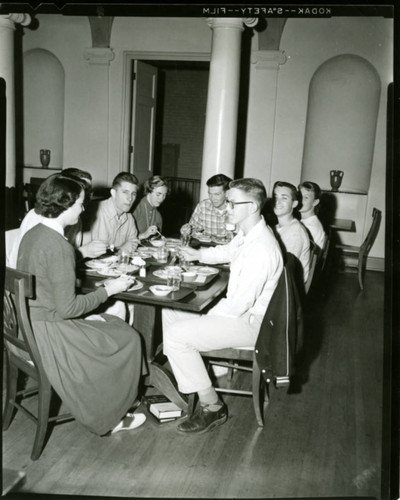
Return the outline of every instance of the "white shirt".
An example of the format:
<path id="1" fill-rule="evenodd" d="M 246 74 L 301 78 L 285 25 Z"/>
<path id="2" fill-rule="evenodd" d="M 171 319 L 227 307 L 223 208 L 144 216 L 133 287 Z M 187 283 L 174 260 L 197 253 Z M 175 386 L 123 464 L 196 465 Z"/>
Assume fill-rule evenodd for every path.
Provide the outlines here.
<path id="1" fill-rule="evenodd" d="M 321 249 L 323 248 L 325 241 L 326 236 L 322 225 L 318 217 L 314 214 L 307 218 L 300 220 L 303 224 L 309 231 L 315 244 Z"/>
<path id="2" fill-rule="evenodd" d="M 229 279 L 226 298 L 221 299 L 216 306 L 211 309 L 208 314 L 235 317 L 245 317 L 252 326 L 259 329 L 272 295 L 276 287 L 283 268 L 283 259 L 279 245 L 271 229 L 266 224 L 262 218 L 246 235 L 240 230 L 230 243 L 200 250 L 202 262 L 209 264 L 227 262 L 231 262 Z"/>
<path id="3" fill-rule="evenodd" d="M 276 227 L 277 231 L 286 250 L 286 251 L 291 253 L 296 257 L 297 257 L 301 264 L 303 269 L 303 279 L 305 283 L 308 277 L 310 265 L 310 240 L 307 232 L 304 227 L 297 219 L 293 218 L 289 224 L 281 227 L 278 224 Z"/>
<path id="4" fill-rule="evenodd" d="M 48 219 L 37 213 L 32 208 L 26 215 L 23 220 L 20 227 L 12 249 L 8 257 L 8 267 L 16 268 L 19 247 L 23 237 L 28 231 L 39 223 L 43 223 L 54 229 L 56 229 L 44 221 L 50 221 L 53 219 Z M 80 248 L 82 239 L 81 220 L 74 226 L 70 226 L 65 230 L 65 234 L 69 242 L 76 248 Z M 64 235 L 64 230 L 62 234 Z"/>

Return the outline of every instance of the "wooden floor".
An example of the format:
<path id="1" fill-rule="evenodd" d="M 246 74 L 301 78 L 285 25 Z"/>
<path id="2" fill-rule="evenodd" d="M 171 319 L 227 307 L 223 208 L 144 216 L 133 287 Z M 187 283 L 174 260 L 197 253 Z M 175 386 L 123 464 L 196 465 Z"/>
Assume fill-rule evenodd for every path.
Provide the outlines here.
<path id="1" fill-rule="evenodd" d="M 382 385 L 384 275 L 380 273 L 367 272 L 365 291 L 360 292 L 355 274 L 337 274 L 328 298 L 319 300 L 308 322 L 306 334 L 306 348 L 298 381 L 289 393 L 286 389 L 271 389 L 272 400 L 264 429 L 257 428 L 250 398 L 226 396 L 230 414 L 228 422 L 210 433 L 200 436 L 181 436 L 175 429 L 176 423 L 160 425 L 149 419 L 139 430 L 102 438 L 90 434 L 75 422 L 64 423 L 55 428 L 40 459 L 34 463 L 29 459 L 32 443 L 34 424 L 23 415 L 17 414 L 9 430 L 3 433 L 3 468 L 26 472 L 26 479 L 19 491 L 37 493 L 100 496 L 168 498 L 240 498 L 380 497 L 381 453 Z M 240 375 L 238 382 L 247 385 Z"/>

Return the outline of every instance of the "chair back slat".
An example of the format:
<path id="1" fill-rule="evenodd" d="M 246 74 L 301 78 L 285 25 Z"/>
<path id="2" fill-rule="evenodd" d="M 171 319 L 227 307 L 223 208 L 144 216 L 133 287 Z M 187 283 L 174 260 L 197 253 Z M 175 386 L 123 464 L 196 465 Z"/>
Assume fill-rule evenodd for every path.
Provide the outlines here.
<path id="1" fill-rule="evenodd" d="M 374 243 L 380 228 L 382 213 L 379 209 L 373 208 L 372 218 L 372 222 L 370 228 L 366 237 L 361 247 L 365 252 L 369 252 L 370 248 L 372 247 Z"/>
<path id="2" fill-rule="evenodd" d="M 32 329 L 27 304 L 27 298 L 34 298 L 34 276 L 28 273 L 6 267 L 4 295 L 4 331 L 6 342 L 6 346 L 12 354 L 20 358 L 24 361 L 32 362 L 34 366 L 41 368 L 40 356 Z"/>
<path id="3" fill-rule="evenodd" d="M 21 271 L 7 267 L 6 269 L 5 284 L 5 289 L 10 293 L 15 294 L 17 289 L 19 288 L 19 284 L 18 284 L 21 279 L 23 280 L 23 293 L 26 298 L 34 298 L 34 276 L 26 272 Z"/>

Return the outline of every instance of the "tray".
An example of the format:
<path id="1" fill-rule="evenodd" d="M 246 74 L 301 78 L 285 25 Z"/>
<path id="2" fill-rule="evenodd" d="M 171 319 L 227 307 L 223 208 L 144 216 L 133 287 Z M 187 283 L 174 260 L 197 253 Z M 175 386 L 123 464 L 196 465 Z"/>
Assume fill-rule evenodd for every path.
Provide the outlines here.
<path id="1" fill-rule="evenodd" d="M 177 291 L 172 292 L 166 296 L 159 296 L 154 294 L 149 290 L 149 286 L 151 286 L 151 283 L 146 283 L 144 287 L 140 290 L 129 292 L 124 292 L 117 295 L 128 299 L 131 297 L 142 297 L 145 299 L 153 299 L 162 302 L 170 302 L 179 301 L 190 294 L 195 290 L 192 288 L 188 288 L 182 287 Z M 142 283 L 144 280 L 142 277 L 141 279 Z"/>
<path id="2" fill-rule="evenodd" d="M 214 270 L 218 271 L 214 274 L 200 277 L 198 275 L 195 281 L 189 282 L 181 281 L 181 287 L 186 288 L 193 289 L 205 287 L 207 286 L 220 275 L 220 270 L 216 269 Z M 151 266 L 147 270 L 147 277 L 140 277 L 141 281 L 153 284 L 166 284 L 166 279 L 153 275 L 154 271 L 160 271 L 160 266 Z M 201 267 L 206 267 L 205 265 Z"/>

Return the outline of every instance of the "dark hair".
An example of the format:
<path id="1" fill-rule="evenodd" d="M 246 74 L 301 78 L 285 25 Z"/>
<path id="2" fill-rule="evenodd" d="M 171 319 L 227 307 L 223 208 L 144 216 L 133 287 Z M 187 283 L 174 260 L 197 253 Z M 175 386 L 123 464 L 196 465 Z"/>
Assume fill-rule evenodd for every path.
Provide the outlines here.
<path id="1" fill-rule="evenodd" d="M 304 181 L 303 183 L 299 184 L 298 188 L 299 192 L 301 188 L 302 188 L 313 193 L 315 199 L 320 199 L 321 195 L 321 190 L 318 184 L 315 183 L 310 181 Z"/>
<path id="2" fill-rule="evenodd" d="M 69 169 L 62 170 L 60 176 L 78 181 L 82 186 L 85 192 L 85 200 L 86 202 L 90 200 L 92 193 L 92 177 L 90 173 L 76 168 L 67 168 Z"/>
<path id="3" fill-rule="evenodd" d="M 36 195 L 35 211 L 39 214 L 47 218 L 56 218 L 74 204 L 84 189 L 81 183 L 75 180 L 64 177 L 58 174 L 49 177 L 41 184 Z"/>
<path id="4" fill-rule="evenodd" d="M 209 187 L 223 186 L 223 190 L 226 191 L 229 189 L 229 184 L 232 180 L 232 179 L 223 174 L 216 174 L 207 180 L 206 184 Z"/>
<path id="5" fill-rule="evenodd" d="M 123 181 L 124 182 L 127 182 L 136 185 L 140 184 L 136 176 L 131 173 L 127 172 L 120 172 L 114 179 L 112 183 L 112 188 L 114 189 L 121 185 Z"/>
<path id="6" fill-rule="evenodd" d="M 291 196 L 293 201 L 299 201 L 300 197 L 299 192 L 296 187 L 296 186 L 288 182 L 282 181 L 276 181 L 273 187 L 273 196 L 277 187 L 284 187 L 289 188 L 291 192 Z"/>
<path id="7" fill-rule="evenodd" d="M 144 186 L 144 193 L 145 195 L 150 193 L 155 189 L 158 187 L 162 187 L 163 186 L 167 187 L 167 194 L 169 191 L 169 187 L 167 182 L 166 179 L 158 175 L 156 175 L 152 177 L 145 181 Z"/>
<path id="8" fill-rule="evenodd" d="M 229 183 L 229 189 L 234 188 L 241 190 L 245 192 L 252 198 L 255 200 L 260 210 L 261 211 L 267 199 L 267 195 L 265 186 L 259 179 L 251 178 L 244 178 L 240 179 L 234 180 Z"/>

